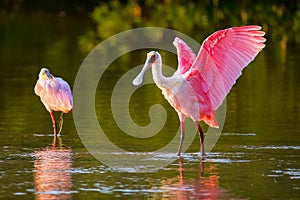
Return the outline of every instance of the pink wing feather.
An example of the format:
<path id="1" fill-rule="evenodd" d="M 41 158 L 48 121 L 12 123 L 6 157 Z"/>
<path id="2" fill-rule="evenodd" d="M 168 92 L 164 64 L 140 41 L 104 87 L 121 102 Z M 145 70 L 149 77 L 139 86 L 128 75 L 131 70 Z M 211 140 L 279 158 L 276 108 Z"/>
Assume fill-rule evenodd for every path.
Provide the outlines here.
<path id="1" fill-rule="evenodd" d="M 54 94 L 57 103 L 56 105 L 58 110 L 62 111 L 66 113 L 72 110 L 73 105 L 73 101 L 70 87 L 69 86 L 63 79 L 59 78 L 55 78 L 57 83 Z"/>
<path id="2" fill-rule="evenodd" d="M 242 26 L 240 27 L 235 27 L 215 32 L 204 41 L 200 49 L 198 56 L 188 71 L 184 75 L 188 81 L 190 81 L 193 87 L 196 88 L 200 96 L 209 93 L 210 100 L 212 111 L 213 112 L 220 106 L 239 76 L 241 75 L 242 71 L 256 56 L 265 46 L 263 43 L 266 39 L 262 37 L 266 34 L 262 31 L 260 31 L 261 27 L 259 26 Z M 195 79 L 198 76 L 204 79 L 205 84 Z"/>
<path id="3" fill-rule="evenodd" d="M 177 37 L 175 37 L 173 44 L 176 47 L 178 59 L 178 66 L 177 73 L 182 74 L 186 73 L 189 70 L 196 58 L 196 57 L 193 51 L 192 50 L 184 41 Z"/>
<path id="4" fill-rule="evenodd" d="M 60 78 L 54 78 L 50 80 L 38 80 L 36 85 L 35 88 L 35 93 L 39 96 L 40 96 L 41 100 L 49 112 L 52 110 L 57 111 L 62 111 L 66 113 L 72 110 L 73 105 L 73 101 L 72 97 L 71 90 L 67 82 Z"/>

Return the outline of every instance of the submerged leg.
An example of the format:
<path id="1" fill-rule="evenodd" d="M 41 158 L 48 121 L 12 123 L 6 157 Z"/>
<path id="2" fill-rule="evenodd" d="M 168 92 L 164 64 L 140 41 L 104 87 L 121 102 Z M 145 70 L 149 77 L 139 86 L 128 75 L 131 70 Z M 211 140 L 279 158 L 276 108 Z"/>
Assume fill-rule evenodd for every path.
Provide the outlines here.
<path id="1" fill-rule="evenodd" d="M 177 156 L 180 157 L 181 157 L 181 153 L 184 137 L 184 121 L 180 121 L 181 133 L 180 144 L 179 145 L 178 152 Z"/>
<path id="2" fill-rule="evenodd" d="M 200 146 L 201 156 L 205 156 L 206 154 L 205 155 L 204 142 L 204 135 L 201 127 L 199 121 L 197 121 L 195 122 L 198 129 L 200 141 Z"/>
<path id="3" fill-rule="evenodd" d="M 53 128 L 54 136 L 56 136 L 56 124 L 53 112 L 51 110 L 50 115 L 52 120 Z"/>
<path id="4" fill-rule="evenodd" d="M 61 112 L 59 124 L 59 128 L 58 135 L 60 135 L 62 129 L 63 123 L 63 114 L 65 113 Z"/>

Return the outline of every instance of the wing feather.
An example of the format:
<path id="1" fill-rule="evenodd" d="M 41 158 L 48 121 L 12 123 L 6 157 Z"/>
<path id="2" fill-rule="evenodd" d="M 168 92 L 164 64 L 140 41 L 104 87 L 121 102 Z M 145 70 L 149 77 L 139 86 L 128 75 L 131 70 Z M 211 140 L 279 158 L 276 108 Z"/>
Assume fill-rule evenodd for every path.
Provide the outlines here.
<path id="1" fill-rule="evenodd" d="M 177 37 L 175 37 L 173 44 L 176 47 L 178 59 L 178 66 L 177 73 L 182 74 L 186 73 L 189 70 L 196 58 L 196 57 L 193 51 L 192 50 L 184 41 Z"/>
<path id="2" fill-rule="evenodd" d="M 38 80 L 34 90 L 37 95 L 40 96 L 41 100 L 49 112 L 52 110 L 57 111 L 62 111 L 66 113 L 72 110 L 73 106 L 73 102 L 72 95 L 70 87 L 67 82 L 60 78 L 54 78 L 50 80 Z"/>
<path id="3" fill-rule="evenodd" d="M 264 42 L 266 40 L 263 36 L 265 35 L 260 26 L 240 26 L 218 31 L 211 35 L 204 41 L 196 58 L 192 65 L 184 75 L 187 80 L 193 80 L 190 78 L 196 74 L 194 73 L 201 73 L 210 94 L 210 101 L 213 110 L 216 110 L 221 104 L 239 76 L 241 75 L 242 71 L 256 56 L 265 46 Z M 199 83 L 192 83 L 197 87 L 203 87 L 203 84 Z"/>

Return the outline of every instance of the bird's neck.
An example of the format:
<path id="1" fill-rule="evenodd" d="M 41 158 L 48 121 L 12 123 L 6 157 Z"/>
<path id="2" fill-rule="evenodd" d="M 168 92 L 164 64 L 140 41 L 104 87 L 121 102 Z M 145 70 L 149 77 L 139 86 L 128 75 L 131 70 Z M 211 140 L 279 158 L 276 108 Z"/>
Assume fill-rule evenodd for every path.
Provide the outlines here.
<path id="1" fill-rule="evenodd" d="M 155 62 L 152 66 L 152 69 L 153 79 L 155 83 L 158 87 L 164 86 L 165 83 L 167 79 L 167 77 L 165 77 L 162 73 L 162 63 L 160 59 L 159 60 Z"/>

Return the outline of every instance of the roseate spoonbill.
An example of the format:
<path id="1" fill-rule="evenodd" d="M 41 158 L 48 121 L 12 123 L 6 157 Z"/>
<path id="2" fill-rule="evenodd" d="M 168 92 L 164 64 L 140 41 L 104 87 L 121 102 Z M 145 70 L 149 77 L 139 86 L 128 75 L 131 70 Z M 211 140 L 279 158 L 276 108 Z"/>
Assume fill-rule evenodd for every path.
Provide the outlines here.
<path id="1" fill-rule="evenodd" d="M 201 155 L 205 156 L 204 143 L 204 136 L 199 121 L 203 121 L 209 126 L 218 128 L 218 124 L 214 116 L 217 109 L 220 106 L 239 76 L 241 75 L 242 71 L 256 56 L 265 46 L 265 37 L 264 39 L 265 32 L 261 31 L 261 27 L 254 25 L 247 26 L 235 27 L 217 31 L 204 40 L 197 57 L 193 52 L 189 46 L 183 41 L 180 38 L 176 37 L 173 43 L 177 50 L 178 60 L 178 70 L 170 77 L 164 77 L 162 73 L 162 60 L 161 56 L 158 52 L 154 51 L 149 52 L 144 66 L 139 74 L 133 81 L 134 86 L 142 84 L 144 72 L 152 66 L 152 73 L 155 84 L 161 89 L 164 96 L 176 111 L 179 117 L 181 129 L 181 136 L 178 151 L 178 156 L 181 156 L 181 151 L 184 138 L 184 121 L 189 116 L 195 123 L 198 129 L 200 140 Z"/>
<path id="2" fill-rule="evenodd" d="M 57 77 L 54 77 L 47 68 L 42 68 L 40 71 L 39 75 L 39 79 L 38 79 L 34 89 L 35 94 L 40 97 L 41 100 L 47 110 L 50 114 L 52 120 L 53 126 L 54 136 L 56 136 L 56 127 L 55 118 L 53 112 L 54 111 L 61 111 L 60 119 L 59 124 L 59 130 L 58 135 L 61 132 L 63 124 L 63 114 L 71 111 L 73 106 L 73 100 L 71 90 L 69 84 L 61 78 Z"/>

